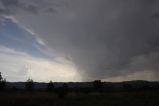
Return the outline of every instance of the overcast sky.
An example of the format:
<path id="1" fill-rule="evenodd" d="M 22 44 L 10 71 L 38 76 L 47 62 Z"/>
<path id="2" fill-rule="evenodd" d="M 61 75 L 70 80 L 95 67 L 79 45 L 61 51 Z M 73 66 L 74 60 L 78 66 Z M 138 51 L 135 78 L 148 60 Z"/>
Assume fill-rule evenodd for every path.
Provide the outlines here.
<path id="1" fill-rule="evenodd" d="M 90 81 L 98 79 L 106 81 L 144 80 L 159 80 L 159 0 L 0 0 L 0 69 L 4 77 L 9 81 L 24 81 L 28 78 L 31 78 L 36 81 L 43 81 L 45 82 L 50 80 L 55 81 Z"/>

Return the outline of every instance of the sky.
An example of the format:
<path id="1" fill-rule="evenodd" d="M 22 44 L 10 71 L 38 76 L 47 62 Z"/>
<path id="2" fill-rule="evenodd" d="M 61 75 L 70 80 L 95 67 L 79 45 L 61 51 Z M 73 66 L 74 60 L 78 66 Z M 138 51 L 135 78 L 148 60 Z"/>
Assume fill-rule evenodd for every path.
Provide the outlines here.
<path id="1" fill-rule="evenodd" d="M 68 82 L 91 81 L 99 79 L 103 81 L 113 81 L 140 80 L 159 81 L 159 0 L 0 0 L 0 70 L 7 81 L 25 81 L 31 77 L 34 81 L 47 82 L 51 80 L 55 82 Z"/>

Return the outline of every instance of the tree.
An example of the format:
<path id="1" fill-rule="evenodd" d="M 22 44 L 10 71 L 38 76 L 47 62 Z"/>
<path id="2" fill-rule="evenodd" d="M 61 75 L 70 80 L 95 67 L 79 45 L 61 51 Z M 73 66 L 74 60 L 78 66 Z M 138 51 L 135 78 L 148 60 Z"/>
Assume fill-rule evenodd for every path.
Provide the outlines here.
<path id="1" fill-rule="evenodd" d="M 33 90 L 34 86 L 34 84 L 33 80 L 29 78 L 26 82 L 25 86 L 26 90 Z"/>
<path id="2" fill-rule="evenodd" d="M 2 74 L 1 76 L 1 71 L 0 74 L 0 81 L 4 80 L 3 79 Z"/>
<path id="3" fill-rule="evenodd" d="M 6 79 L 3 79 L 3 78 L 1 74 L 1 71 L 0 74 L 0 88 L 1 90 L 6 88 Z"/>
<path id="4" fill-rule="evenodd" d="M 48 84 L 47 88 L 48 90 L 52 90 L 54 87 L 54 85 L 52 81 L 51 80 Z"/>
<path id="5" fill-rule="evenodd" d="M 102 88 L 103 84 L 102 84 L 101 80 L 96 80 L 92 83 L 94 84 L 94 88 L 97 89 L 98 89 Z"/>

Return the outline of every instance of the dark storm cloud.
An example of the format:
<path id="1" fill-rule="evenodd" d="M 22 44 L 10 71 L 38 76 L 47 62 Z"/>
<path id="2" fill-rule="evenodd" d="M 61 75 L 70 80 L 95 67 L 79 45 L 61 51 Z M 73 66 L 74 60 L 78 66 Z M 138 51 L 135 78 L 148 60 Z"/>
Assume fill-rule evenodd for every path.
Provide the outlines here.
<path id="1" fill-rule="evenodd" d="M 64 31 L 62 36 L 57 35 L 58 40 L 52 42 L 51 45 L 58 45 L 57 48 L 62 50 L 62 52 L 69 54 L 75 63 L 79 66 L 80 70 L 84 70 L 83 75 L 87 80 L 87 76 L 92 77 L 89 79 L 100 78 L 105 78 L 113 76 L 117 76 L 123 74 L 127 74 L 132 73 L 136 71 L 140 71 L 149 70 L 158 71 L 158 62 L 156 62 L 155 57 L 157 60 L 158 56 L 153 53 L 158 53 L 159 39 L 158 27 L 156 25 L 156 20 L 154 21 L 152 17 L 155 12 L 157 12 L 154 8 L 156 2 L 148 0 L 137 1 L 137 0 L 133 1 L 127 0 L 129 1 L 119 0 L 121 1 L 107 0 L 108 1 L 101 0 L 99 1 L 95 0 L 91 1 L 87 0 L 85 2 L 81 1 L 77 1 L 78 3 L 74 9 L 77 16 L 77 20 L 71 21 L 68 30 Z M 64 42 L 59 42 L 59 40 L 64 38 Z"/>
<path id="2" fill-rule="evenodd" d="M 66 0 L 64 7 L 59 7 L 56 15 L 50 16 L 46 15 L 39 11 L 41 5 L 38 5 L 38 8 L 34 9 L 39 12 L 40 15 L 32 16 L 28 16 L 24 14 L 21 16 L 17 16 L 17 19 L 24 24 L 36 32 L 44 40 L 47 45 L 56 50 L 64 54 L 72 60 L 80 70 L 79 72 L 83 77 L 84 80 L 101 79 L 108 78 L 113 76 L 117 76 L 130 74 L 136 72 L 141 72 L 146 70 L 151 71 L 158 74 L 159 66 L 159 21 L 158 17 L 159 11 L 159 2 L 156 0 Z M 7 0 L 9 3 L 6 3 L 7 5 L 18 4 L 17 2 L 10 2 L 12 0 Z M 20 7 L 24 7 L 28 3 L 23 3 L 24 6 L 20 5 Z M 47 10 L 51 11 L 55 8 L 50 8 Z M 34 0 L 30 1 L 31 4 Z M 57 0 L 54 1 L 58 2 Z"/>
<path id="3" fill-rule="evenodd" d="M 42 0 L 33 0 L 33 2 L 30 0 L 25 1 L 27 0 L 0 0 L 1 5 L 2 7 L 3 5 L 3 9 L 1 6 L 0 11 L 0 14 L 10 15 L 14 14 L 18 11 L 21 10 L 25 10 L 23 11 L 29 12 L 35 14 L 33 13 L 37 13 L 41 11 L 46 12 L 56 12 L 55 8 L 50 7 L 49 5 L 44 4 L 43 5 L 41 1 L 44 1 Z"/>
<path id="4" fill-rule="evenodd" d="M 1 6 L 4 6 L 0 8 L 2 9 L 0 9 L 1 10 L 1 14 L 4 15 L 11 15 L 17 12 L 17 9 L 22 8 L 20 7 L 26 8 L 24 5 L 19 2 L 19 0 L 0 0 L 1 4 Z"/>
<path id="5" fill-rule="evenodd" d="M 106 0 L 108 1 L 101 0 L 99 1 L 95 0 L 91 1 L 87 0 L 85 2 L 81 1 L 77 1 L 76 0 L 77 4 L 69 4 L 72 5 L 76 5 L 74 10 L 77 15 L 77 19 L 68 23 L 69 27 L 61 33 L 53 36 L 56 36 L 56 41 L 53 40 L 52 42 L 47 39 L 50 45 L 57 45 L 55 48 L 69 55 L 79 68 L 83 74 L 82 74 L 84 79 L 92 79 L 103 78 L 107 78 L 112 76 L 116 76 L 124 74 L 129 74 L 137 71 L 141 71 L 148 70 L 157 72 L 159 68 L 158 65 L 158 59 L 159 35 L 157 23 L 157 20 L 153 20 L 153 16 L 157 11 L 154 7 L 157 2 L 148 0 L 136 1 L 138 0 L 132 1 L 129 0 L 127 1 L 122 0 L 118 1 L 114 1 Z M 55 38 L 50 36 L 49 38 Z"/>
<path id="6" fill-rule="evenodd" d="M 19 4 L 19 0 L 1 0 L 2 3 L 6 6 L 18 6 Z"/>

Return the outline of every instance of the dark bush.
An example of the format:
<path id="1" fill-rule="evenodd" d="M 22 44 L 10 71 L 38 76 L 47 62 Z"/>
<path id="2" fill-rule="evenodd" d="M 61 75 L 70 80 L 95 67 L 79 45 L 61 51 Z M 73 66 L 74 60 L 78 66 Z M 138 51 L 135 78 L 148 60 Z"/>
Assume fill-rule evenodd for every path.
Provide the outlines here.
<path id="1" fill-rule="evenodd" d="M 96 80 L 92 83 L 94 84 L 94 88 L 97 89 L 101 89 L 103 86 L 102 82 L 100 81 L 102 80 Z"/>
<path id="2" fill-rule="evenodd" d="M 60 89 L 59 87 L 59 90 L 57 92 L 59 98 L 65 98 L 63 97 L 67 96 L 68 91 L 68 87 L 67 83 L 64 83 Z"/>
<path id="3" fill-rule="evenodd" d="M 67 89 L 68 87 L 67 83 L 64 83 L 62 87 L 62 88 Z"/>
<path id="4" fill-rule="evenodd" d="M 125 89 L 129 89 L 133 88 L 131 84 L 123 84 L 123 86 Z"/>

